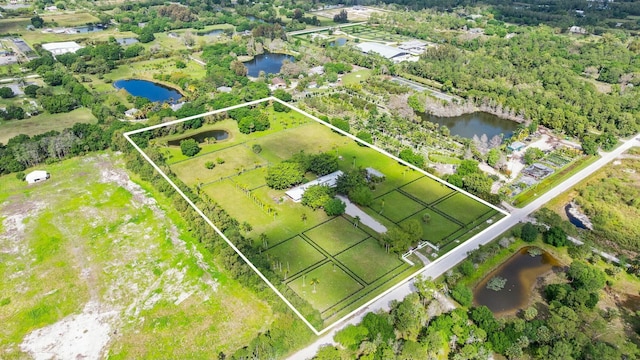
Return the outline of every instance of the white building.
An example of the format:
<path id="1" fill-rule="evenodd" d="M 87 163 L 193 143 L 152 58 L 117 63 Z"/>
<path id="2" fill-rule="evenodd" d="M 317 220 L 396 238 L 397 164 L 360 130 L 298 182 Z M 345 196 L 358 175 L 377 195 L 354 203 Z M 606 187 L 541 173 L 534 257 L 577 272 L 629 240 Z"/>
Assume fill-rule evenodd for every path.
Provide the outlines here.
<path id="1" fill-rule="evenodd" d="M 412 56 L 409 52 L 393 47 L 377 43 L 369 42 L 365 42 L 356 45 L 356 47 L 364 53 L 369 54 L 375 53 L 390 60 L 396 63 L 403 61 L 411 60 Z"/>
<path id="2" fill-rule="evenodd" d="M 289 197 L 296 202 L 300 202 L 305 191 L 310 187 L 316 185 L 321 185 L 331 187 L 336 187 L 337 179 L 344 173 L 340 170 L 318 178 L 314 180 L 291 189 L 285 192 Z"/>
<path id="3" fill-rule="evenodd" d="M 44 181 L 50 178 L 50 174 L 48 172 L 41 170 L 36 170 L 26 175 L 25 181 L 26 180 L 28 184 L 33 184 L 39 182 Z"/>
<path id="4" fill-rule="evenodd" d="M 42 44 L 42 48 L 52 53 L 54 56 L 69 53 L 75 53 L 78 49 L 84 48 L 74 41 L 70 41 L 68 42 L 58 42 L 52 43 Z"/>

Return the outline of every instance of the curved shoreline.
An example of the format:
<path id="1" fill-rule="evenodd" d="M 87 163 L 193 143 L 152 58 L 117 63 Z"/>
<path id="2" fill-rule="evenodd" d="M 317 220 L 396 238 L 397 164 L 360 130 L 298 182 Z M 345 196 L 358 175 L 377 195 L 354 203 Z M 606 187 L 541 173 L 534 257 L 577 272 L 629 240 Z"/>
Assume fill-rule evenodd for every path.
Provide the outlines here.
<path id="1" fill-rule="evenodd" d="M 118 91 L 123 90 L 128 91 L 123 87 L 118 88 L 115 84 L 119 81 L 136 80 L 148 81 L 175 91 L 177 92 L 185 99 L 186 95 L 181 88 L 178 87 L 174 84 L 165 81 L 153 79 L 143 75 L 136 77 L 128 77 L 119 79 L 112 82 L 113 87 Z"/>

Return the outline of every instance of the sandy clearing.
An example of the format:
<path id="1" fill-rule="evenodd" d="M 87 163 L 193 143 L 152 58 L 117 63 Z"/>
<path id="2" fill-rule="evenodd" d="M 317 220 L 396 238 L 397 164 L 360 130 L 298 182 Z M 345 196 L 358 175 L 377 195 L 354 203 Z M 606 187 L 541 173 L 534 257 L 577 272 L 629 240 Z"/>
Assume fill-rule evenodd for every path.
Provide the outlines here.
<path id="1" fill-rule="evenodd" d="M 97 360 L 101 358 L 102 351 L 109 341 L 112 330 L 111 322 L 117 317 L 118 311 L 106 309 L 98 302 L 90 301 L 85 306 L 82 313 L 69 316 L 53 324 L 34 331 L 27 335 L 20 346 L 21 350 L 30 354 L 36 360 L 59 359 L 72 359 Z"/>

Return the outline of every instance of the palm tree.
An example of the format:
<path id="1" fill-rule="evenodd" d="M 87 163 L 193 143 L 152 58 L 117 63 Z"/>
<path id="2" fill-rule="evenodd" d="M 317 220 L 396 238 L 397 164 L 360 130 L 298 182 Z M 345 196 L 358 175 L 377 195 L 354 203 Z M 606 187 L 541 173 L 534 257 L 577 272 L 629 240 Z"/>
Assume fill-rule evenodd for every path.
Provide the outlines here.
<path id="1" fill-rule="evenodd" d="M 310 282 L 310 285 L 313 285 L 313 293 L 316 293 L 316 285 L 320 283 L 319 282 L 318 278 L 312 278 Z"/>
<path id="2" fill-rule="evenodd" d="M 357 216 L 354 219 L 354 226 L 357 228 L 359 224 L 361 219 L 359 218 L 361 217 Z"/>
<path id="3" fill-rule="evenodd" d="M 262 242 L 263 247 L 266 249 L 268 248 L 268 239 L 266 234 L 265 233 L 261 233 L 259 237 Z"/>
<path id="4" fill-rule="evenodd" d="M 306 213 L 302 213 L 301 215 L 301 219 L 304 223 L 306 225 L 307 216 Z"/>

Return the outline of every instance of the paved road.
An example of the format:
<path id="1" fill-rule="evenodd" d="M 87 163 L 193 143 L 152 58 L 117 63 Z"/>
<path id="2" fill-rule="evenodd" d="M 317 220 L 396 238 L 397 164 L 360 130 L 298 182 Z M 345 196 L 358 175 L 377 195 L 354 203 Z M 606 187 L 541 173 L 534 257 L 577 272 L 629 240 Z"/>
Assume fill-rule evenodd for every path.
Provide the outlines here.
<path id="1" fill-rule="evenodd" d="M 480 245 L 488 243 L 504 232 L 524 219 L 533 212 L 555 197 L 571 188 L 633 146 L 640 146 L 640 134 L 637 135 L 609 153 L 601 153 L 602 157 L 593 163 L 543 195 L 522 209 L 514 209 L 510 216 L 501 220 L 488 232 L 484 232 L 433 262 L 421 273 L 425 277 L 437 278 L 444 273 L 466 258 L 468 252 L 475 249 Z M 401 300 L 414 290 L 413 280 L 400 286 L 337 327 L 329 331 L 320 337 L 313 343 L 291 356 L 290 360 L 309 359 L 316 354 L 319 347 L 326 344 L 334 344 L 333 339 L 334 333 L 349 324 L 358 324 L 367 312 L 388 311 L 390 302 L 394 300 Z"/>
<path id="2" fill-rule="evenodd" d="M 31 79 L 40 77 L 40 75 L 36 74 L 34 74 L 32 75 L 25 76 L 21 78 L 18 77 L 14 78 L 8 78 L 0 79 L 0 83 L 8 83 L 18 81 L 21 79 L 27 80 L 25 79 Z"/>

